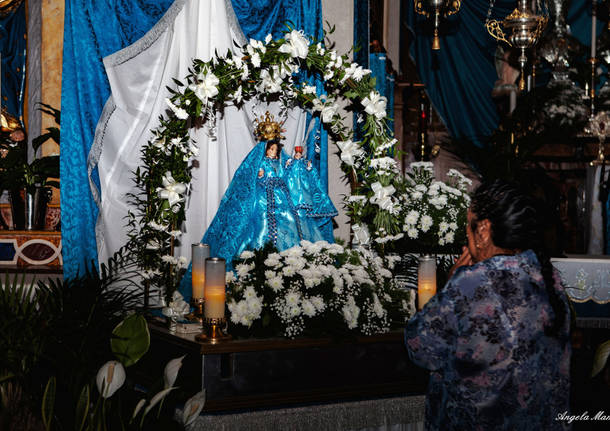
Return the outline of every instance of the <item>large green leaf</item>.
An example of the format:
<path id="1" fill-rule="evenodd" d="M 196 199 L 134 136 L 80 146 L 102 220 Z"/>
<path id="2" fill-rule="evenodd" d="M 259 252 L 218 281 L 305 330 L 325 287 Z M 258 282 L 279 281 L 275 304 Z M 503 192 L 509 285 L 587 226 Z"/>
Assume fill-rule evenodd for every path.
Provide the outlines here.
<path id="1" fill-rule="evenodd" d="M 591 376 L 593 377 L 603 370 L 610 355 L 610 340 L 599 345 L 595 352 L 594 359 Z"/>
<path id="2" fill-rule="evenodd" d="M 44 393 L 42 403 L 42 419 L 46 430 L 50 430 L 53 416 L 55 399 L 56 391 L 56 379 L 53 375 L 48 381 Z"/>
<path id="3" fill-rule="evenodd" d="M 82 390 L 76 405 L 75 418 L 75 429 L 79 431 L 83 429 L 88 414 L 90 401 L 90 392 L 89 385 L 85 385 Z"/>
<path id="4" fill-rule="evenodd" d="M 134 313 L 130 315 L 117 325 L 112 332 L 111 345 L 111 349 L 119 361 L 126 367 L 133 365 L 148 351 L 150 344 L 150 335 L 147 323 L 143 316 Z"/>

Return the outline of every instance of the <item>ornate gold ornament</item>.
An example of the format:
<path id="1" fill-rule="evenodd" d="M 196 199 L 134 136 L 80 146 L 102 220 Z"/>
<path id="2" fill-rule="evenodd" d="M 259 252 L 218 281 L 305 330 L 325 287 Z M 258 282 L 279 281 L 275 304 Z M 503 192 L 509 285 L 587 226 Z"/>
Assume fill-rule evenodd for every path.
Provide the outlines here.
<path id="1" fill-rule="evenodd" d="M 279 140 L 285 139 L 285 137 L 280 134 L 284 131 L 279 123 L 274 120 L 274 116 L 267 111 L 265 115 L 261 115 L 259 119 L 255 119 L 254 122 L 256 125 L 254 132 L 255 137 L 260 141 Z"/>
<path id="2" fill-rule="evenodd" d="M 505 42 L 510 46 L 521 50 L 521 54 L 518 59 L 520 65 L 521 73 L 519 87 L 520 91 L 525 89 L 525 66 L 527 62 L 527 57 L 524 51 L 536 44 L 540 37 L 548 21 L 548 16 L 542 15 L 537 15 L 530 9 L 526 0 L 520 0 L 517 8 L 502 21 L 492 20 L 488 19 L 485 24 L 488 33 L 497 40 Z M 510 33 L 507 37 L 508 31 Z"/>
<path id="3" fill-rule="evenodd" d="M 428 18 L 432 15 L 434 18 L 434 34 L 432 44 L 432 50 L 440 50 L 439 28 L 441 16 L 446 17 L 455 14 L 460 10 L 461 4 L 461 0 L 416 0 L 414 4 L 415 12 Z"/>
<path id="4" fill-rule="evenodd" d="M 14 12 L 17 8 L 21 4 L 23 0 L 0 0 L 0 17 L 4 17 Z"/>

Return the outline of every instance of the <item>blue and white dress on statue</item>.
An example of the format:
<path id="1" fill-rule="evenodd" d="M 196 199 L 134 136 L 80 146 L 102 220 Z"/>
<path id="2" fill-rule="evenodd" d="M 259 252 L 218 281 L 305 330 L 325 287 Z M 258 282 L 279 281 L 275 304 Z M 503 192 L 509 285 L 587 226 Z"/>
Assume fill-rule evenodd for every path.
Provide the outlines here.
<path id="1" fill-rule="evenodd" d="M 262 248 L 266 243 L 270 242 L 280 250 L 290 248 L 304 239 L 301 227 L 301 221 L 290 190 L 284 178 L 284 167 L 282 162 L 286 159 L 286 155 L 283 151 L 279 158 L 274 159 L 265 156 L 259 166 L 259 171 L 264 172 L 261 177 L 257 176 L 255 190 L 255 198 L 254 207 L 250 217 L 250 225 L 249 235 L 245 237 L 234 256 L 238 256 L 243 250 L 253 250 Z"/>
<path id="2" fill-rule="evenodd" d="M 304 238 L 312 242 L 320 241 L 324 240 L 329 242 L 333 242 L 332 233 L 332 217 L 335 217 L 338 213 L 329 196 L 323 189 L 320 179 L 316 171 L 306 159 L 291 159 L 286 165 L 284 176 L 287 186 L 291 190 L 294 204 L 298 211 Z"/>
<path id="3" fill-rule="evenodd" d="M 303 240 L 313 241 L 326 240 L 332 243 L 332 236 L 324 235 L 320 228 L 329 224 L 337 212 L 329 197 L 322 189 L 317 174 L 312 170 L 307 170 L 302 161 L 293 160 L 287 167 L 286 162 L 290 159 L 285 152 L 281 151 L 279 159 L 272 159 L 265 156 L 266 142 L 261 142 L 252 149 L 237 170 L 220 203 L 219 209 L 202 239 L 203 243 L 209 244 L 211 256 L 225 258 L 227 270 L 232 269 L 232 262 L 245 250 L 254 250 L 262 248 L 266 243 L 271 243 L 280 251 L 284 250 L 299 244 Z M 181 282 L 180 292 L 189 297 L 191 278 L 191 267 Z M 263 172 L 262 177 L 257 176 L 262 168 Z"/>

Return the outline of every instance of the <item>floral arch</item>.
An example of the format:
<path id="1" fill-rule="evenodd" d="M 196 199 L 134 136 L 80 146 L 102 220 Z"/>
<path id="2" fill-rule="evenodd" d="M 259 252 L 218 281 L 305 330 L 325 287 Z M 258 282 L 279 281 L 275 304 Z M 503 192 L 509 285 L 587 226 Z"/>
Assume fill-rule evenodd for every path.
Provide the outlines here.
<path id="1" fill-rule="evenodd" d="M 348 54 L 340 55 L 315 41 L 311 42 L 301 31 L 292 30 L 281 39 L 273 40 L 269 34 L 264 41 L 251 40 L 234 53 L 218 54 L 207 62 L 195 59 L 188 75 L 181 81 L 174 79 L 175 87 L 169 89 L 171 95 L 166 101 L 170 109 L 153 132 L 154 137 L 142 149 L 142 165 L 136 170 L 134 178 L 138 191 L 129 196 L 137 211 L 129 216 L 130 248 L 137 253 L 143 276 L 157 286 L 175 286 L 180 269 L 188 264 L 186 257 L 173 257 L 173 243 L 180 234 L 179 228 L 185 218 L 185 199 L 191 179 L 192 159 L 198 155 L 198 148 L 188 135 L 192 125 L 206 125 L 213 134 L 216 113 L 229 103 L 242 106 L 245 101 L 255 98 L 263 102 L 277 99 L 284 108 L 300 106 L 319 118 L 338 147 L 342 170 L 350 184 L 352 194 L 344 199 L 356 241 L 379 244 L 402 238 L 399 195 L 404 189 L 404 180 L 392 155 L 397 141 L 390 136 L 386 124 L 386 99 L 375 90 L 375 81 L 368 70 L 348 60 Z M 344 119 L 336 102 L 340 99 L 347 100 L 349 109 L 357 111 L 364 138 L 359 142 L 353 141 L 353 131 L 344 125 Z M 317 97 L 311 77 L 323 76 L 325 93 Z"/>

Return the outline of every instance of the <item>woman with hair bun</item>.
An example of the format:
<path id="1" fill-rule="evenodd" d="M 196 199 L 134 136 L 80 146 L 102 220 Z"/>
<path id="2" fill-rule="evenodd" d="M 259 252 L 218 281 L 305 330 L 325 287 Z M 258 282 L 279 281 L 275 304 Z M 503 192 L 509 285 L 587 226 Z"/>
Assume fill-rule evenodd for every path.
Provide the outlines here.
<path id="1" fill-rule="evenodd" d="M 571 350 L 569 333 L 570 313 L 567 299 L 560 281 L 543 249 L 541 230 L 534 201 L 512 184 L 498 180 L 480 185 L 474 193 L 468 213 L 467 234 L 468 244 L 452 269 L 452 275 L 446 286 L 409 321 L 405 331 L 406 344 L 411 358 L 417 365 L 431 370 L 426 403 L 426 430 L 545 430 L 564 429 L 570 425 L 560 419 L 569 411 L 569 378 Z"/>

